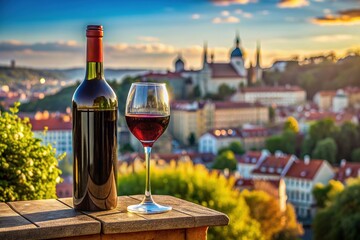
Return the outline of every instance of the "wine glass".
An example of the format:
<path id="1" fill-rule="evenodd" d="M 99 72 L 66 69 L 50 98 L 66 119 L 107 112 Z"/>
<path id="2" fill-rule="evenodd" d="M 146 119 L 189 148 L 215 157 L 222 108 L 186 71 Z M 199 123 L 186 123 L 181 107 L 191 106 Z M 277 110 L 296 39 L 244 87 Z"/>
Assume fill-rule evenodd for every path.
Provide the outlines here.
<path id="1" fill-rule="evenodd" d="M 170 118 L 170 113 L 169 100 L 166 85 L 162 83 L 137 82 L 132 84 L 127 97 L 125 115 L 127 124 L 131 132 L 142 144 L 144 148 L 146 165 L 146 175 L 145 194 L 144 198 L 140 204 L 128 206 L 127 210 L 134 213 L 147 214 L 161 213 L 169 211 L 173 208 L 169 206 L 162 206 L 154 202 L 151 195 L 150 174 L 150 156 L 152 147 L 156 140 L 161 136 L 168 126 Z"/>

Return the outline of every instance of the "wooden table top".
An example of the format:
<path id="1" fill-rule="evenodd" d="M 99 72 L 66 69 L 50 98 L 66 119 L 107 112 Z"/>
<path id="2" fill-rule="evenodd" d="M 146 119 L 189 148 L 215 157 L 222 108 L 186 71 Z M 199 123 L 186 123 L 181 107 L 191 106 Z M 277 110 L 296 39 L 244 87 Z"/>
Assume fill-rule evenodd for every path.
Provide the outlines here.
<path id="1" fill-rule="evenodd" d="M 75 211 L 72 204 L 72 198 L 24 201 L 20 201 L 4 203 L 0 203 L 0 239 L 32 239 L 57 238 L 75 236 L 98 234 L 108 234 L 138 232 L 160 230 L 190 228 L 208 226 L 223 226 L 229 224 L 229 219 L 225 214 L 175 197 L 155 195 L 154 200 L 160 204 L 169 205 L 173 207 L 172 211 L 166 213 L 150 215 L 144 215 L 129 213 L 126 209 L 128 205 L 137 204 L 142 198 L 141 194 L 132 196 L 119 196 L 117 208 L 112 210 L 95 212 Z"/>

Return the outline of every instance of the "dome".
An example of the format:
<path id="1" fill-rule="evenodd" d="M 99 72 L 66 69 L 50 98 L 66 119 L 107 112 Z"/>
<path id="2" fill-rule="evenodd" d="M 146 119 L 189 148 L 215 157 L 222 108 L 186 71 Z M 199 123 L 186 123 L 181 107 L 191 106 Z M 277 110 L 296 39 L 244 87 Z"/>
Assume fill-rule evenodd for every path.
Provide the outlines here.
<path id="1" fill-rule="evenodd" d="M 236 47 L 231 53 L 231 58 L 236 57 L 241 57 L 242 59 L 243 55 L 243 54 L 240 48 L 238 47 Z"/>
<path id="2" fill-rule="evenodd" d="M 180 56 L 175 62 L 175 64 L 180 64 L 178 63 L 183 64 L 184 64 L 184 62 Z"/>

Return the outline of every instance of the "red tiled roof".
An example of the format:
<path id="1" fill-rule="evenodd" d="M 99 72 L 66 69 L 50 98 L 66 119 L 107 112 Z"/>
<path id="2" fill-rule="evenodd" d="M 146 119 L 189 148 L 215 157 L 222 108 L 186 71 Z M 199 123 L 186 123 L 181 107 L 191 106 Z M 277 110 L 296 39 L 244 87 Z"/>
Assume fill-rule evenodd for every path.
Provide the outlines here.
<path id="1" fill-rule="evenodd" d="M 339 167 L 337 172 L 334 178 L 342 182 L 346 182 L 344 181 L 349 178 L 353 178 L 360 177 L 359 173 L 360 167 L 360 163 L 356 162 L 346 162 L 346 163 Z"/>
<path id="2" fill-rule="evenodd" d="M 243 138 L 250 137 L 257 137 L 261 136 L 264 137 L 269 135 L 268 129 L 260 127 L 258 127 L 256 128 L 242 129 L 240 133 Z"/>
<path id="3" fill-rule="evenodd" d="M 33 131 L 43 131 L 45 127 L 49 127 L 48 128 L 49 131 L 58 130 L 72 130 L 72 123 L 71 121 L 67 122 L 63 121 L 63 119 L 61 118 L 53 118 L 38 120 L 31 118 L 30 121 L 32 128 Z"/>
<path id="4" fill-rule="evenodd" d="M 244 76 L 239 75 L 232 65 L 231 63 L 210 63 L 209 65 L 211 69 L 212 74 L 212 78 L 240 78 Z"/>
<path id="5" fill-rule="evenodd" d="M 258 161 L 262 154 L 261 152 L 257 151 L 247 151 L 246 154 L 242 155 L 241 157 L 237 158 L 237 160 L 239 163 L 254 164 L 254 165 L 257 164 Z"/>
<path id="6" fill-rule="evenodd" d="M 360 88 L 359 87 L 355 87 L 349 86 L 348 88 L 347 86 L 344 90 L 346 93 L 351 94 L 356 93 L 360 93 Z"/>
<path id="7" fill-rule="evenodd" d="M 291 157 L 291 155 L 287 155 L 279 157 L 277 157 L 273 155 L 271 155 L 264 160 L 259 167 L 253 170 L 252 173 L 268 174 L 273 175 L 280 175 L 282 172 L 284 168 L 290 159 Z M 281 171 L 278 170 L 280 169 Z"/>
<path id="8" fill-rule="evenodd" d="M 311 159 L 308 164 L 305 164 L 305 162 L 301 160 L 295 160 L 289 169 L 285 176 L 287 177 L 291 177 L 305 179 L 310 179 L 310 180 L 314 178 L 316 174 L 319 170 L 324 161 L 325 160 L 321 160 Z"/>
<path id="9" fill-rule="evenodd" d="M 301 114 L 300 117 L 305 118 L 306 121 L 311 121 L 320 120 L 326 118 L 330 118 L 336 122 L 336 123 L 340 124 L 347 121 L 351 121 L 353 119 L 354 115 L 351 113 L 347 112 L 339 113 L 332 112 L 312 111 L 306 111 Z"/>
<path id="10" fill-rule="evenodd" d="M 275 87 L 269 86 L 266 86 L 262 87 L 254 87 L 244 88 L 243 87 L 242 92 L 291 92 L 304 91 L 301 87 L 297 86 L 281 86 Z"/>
<path id="11" fill-rule="evenodd" d="M 334 97 L 336 95 L 336 91 L 320 91 L 319 94 L 320 96 L 325 97 Z"/>

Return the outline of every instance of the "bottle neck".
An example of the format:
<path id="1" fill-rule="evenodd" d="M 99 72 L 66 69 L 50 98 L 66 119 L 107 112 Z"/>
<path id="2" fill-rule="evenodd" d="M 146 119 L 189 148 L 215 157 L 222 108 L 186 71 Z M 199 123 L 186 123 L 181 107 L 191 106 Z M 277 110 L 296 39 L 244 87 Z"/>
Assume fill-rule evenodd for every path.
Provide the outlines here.
<path id="1" fill-rule="evenodd" d="M 87 80 L 100 79 L 104 79 L 103 62 L 103 54 L 102 37 L 88 37 L 87 40 L 87 58 L 86 75 L 85 79 Z"/>
<path id="2" fill-rule="evenodd" d="M 87 62 L 85 79 L 88 80 L 100 79 L 104 79 L 103 63 L 101 62 Z"/>

